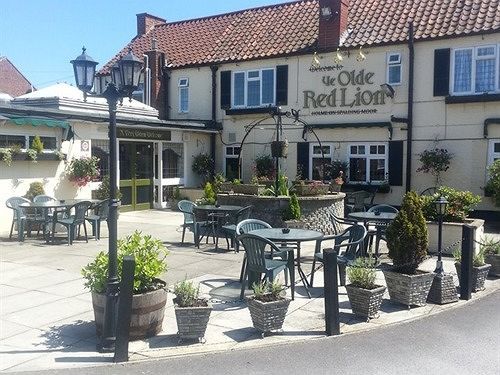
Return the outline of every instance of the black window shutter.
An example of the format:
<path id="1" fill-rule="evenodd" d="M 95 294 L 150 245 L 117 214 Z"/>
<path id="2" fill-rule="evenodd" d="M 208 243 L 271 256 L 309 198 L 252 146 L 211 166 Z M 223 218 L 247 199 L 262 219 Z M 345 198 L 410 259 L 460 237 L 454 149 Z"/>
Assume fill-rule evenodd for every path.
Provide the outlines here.
<path id="1" fill-rule="evenodd" d="M 287 105 L 288 87 L 288 65 L 280 65 L 276 67 L 276 105 Z"/>
<path id="2" fill-rule="evenodd" d="M 389 185 L 394 186 L 403 186 L 403 148 L 404 144 L 403 141 L 389 141 L 389 161 L 388 165 L 389 173 Z"/>
<path id="3" fill-rule="evenodd" d="M 446 49 L 438 49 L 434 51 L 434 79 L 433 96 L 445 96 L 449 94 L 449 88 L 450 66 L 450 49 L 448 48 Z"/>
<path id="4" fill-rule="evenodd" d="M 221 71 L 220 94 L 221 108 L 223 109 L 227 109 L 231 108 L 231 71 Z"/>
<path id="5" fill-rule="evenodd" d="M 297 143 L 297 169 L 301 171 L 301 178 L 304 179 L 309 179 L 309 142 L 301 142 Z"/>

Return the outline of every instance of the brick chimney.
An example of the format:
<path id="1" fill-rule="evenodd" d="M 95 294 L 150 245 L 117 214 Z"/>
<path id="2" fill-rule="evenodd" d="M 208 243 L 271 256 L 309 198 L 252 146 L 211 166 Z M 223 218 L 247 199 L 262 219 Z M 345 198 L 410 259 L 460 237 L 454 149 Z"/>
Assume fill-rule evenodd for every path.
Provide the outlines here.
<path id="1" fill-rule="evenodd" d="M 147 13 L 136 14 L 137 20 L 137 36 L 140 36 L 145 34 L 157 25 L 166 23 L 166 20 L 149 14 Z"/>
<path id="2" fill-rule="evenodd" d="M 340 37 L 347 27 L 348 22 L 349 0 L 319 0 L 319 29 L 318 46 L 320 50 L 327 49 L 332 49 L 339 46 Z"/>

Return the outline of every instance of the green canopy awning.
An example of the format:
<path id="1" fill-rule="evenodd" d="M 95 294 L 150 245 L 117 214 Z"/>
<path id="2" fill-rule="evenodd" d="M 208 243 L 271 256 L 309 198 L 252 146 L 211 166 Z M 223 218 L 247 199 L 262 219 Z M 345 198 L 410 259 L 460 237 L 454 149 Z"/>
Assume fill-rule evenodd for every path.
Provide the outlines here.
<path id="1" fill-rule="evenodd" d="M 10 118 L 7 122 L 12 124 L 19 125 L 43 126 L 54 128 L 59 128 L 66 129 L 70 128 L 70 124 L 64 120 L 56 120 L 47 118 L 33 117 L 17 117 L 15 118 Z"/>

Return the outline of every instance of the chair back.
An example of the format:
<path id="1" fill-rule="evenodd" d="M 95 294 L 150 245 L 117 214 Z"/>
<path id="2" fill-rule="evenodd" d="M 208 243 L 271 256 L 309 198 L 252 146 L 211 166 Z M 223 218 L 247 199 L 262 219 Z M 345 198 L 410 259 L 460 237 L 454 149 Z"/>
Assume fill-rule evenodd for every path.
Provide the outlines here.
<path id="1" fill-rule="evenodd" d="M 365 211 L 365 201 L 370 198 L 372 203 L 374 197 L 374 194 L 371 193 L 366 191 L 358 191 L 350 193 L 346 197 L 346 205 L 348 205 L 351 211 L 352 212 Z"/>
<path id="2" fill-rule="evenodd" d="M 266 253 L 265 249 L 269 246 L 271 250 L 271 255 L 274 251 L 278 252 L 282 251 L 271 241 L 263 237 L 247 233 L 239 236 L 239 240 L 242 244 L 245 250 L 247 261 L 247 266 L 249 270 L 257 272 L 264 273 L 266 269 Z"/>
<path id="3" fill-rule="evenodd" d="M 367 229 L 362 225 L 356 224 L 351 226 L 346 229 L 342 233 L 335 237 L 334 243 L 334 247 L 339 255 L 341 250 L 344 250 L 342 256 L 349 260 L 354 260 L 357 255 L 361 255 L 363 253 L 364 241 L 366 237 L 367 233 Z"/>
<path id="4" fill-rule="evenodd" d="M 184 217 L 184 224 L 189 224 L 194 222 L 194 212 L 193 214 L 194 207 L 196 207 L 195 203 L 188 200 L 182 200 L 178 202 L 178 206 L 179 210 L 183 213 Z"/>
<path id="5" fill-rule="evenodd" d="M 55 201 L 56 199 L 50 196 L 46 195 L 38 195 L 34 197 L 33 200 L 34 203 L 41 203 L 46 202 Z"/>
<path id="6" fill-rule="evenodd" d="M 389 205 L 383 204 L 379 204 L 381 205 L 375 205 L 368 209 L 368 212 L 377 212 L 392 213 L 396 213 L 396 214 L 400 211 L 394 207 Z"/>
<path id="7" fill-rule="evenodd" d="M 23 197 L 11 197 L 6 200 L 6 206 L 11 209 L 13 210 L 14 220 L 27 215 L 26 214 L 25 209 L 21 207 L 19 207 L 20 204 L 25 203 L 30 203 L 30 200 L 27 199 Z"/>
<path id="8" fill-rule="evenodd" d="M 236 235 L 238 236 L 242 234 L 247 233 L 253 230 L 261 229 L 272 228 L 272 226 L 266 222 L 256 219 L 247 219 L 237 223 L 236 228 Z"/>
<path id="9" fill-rule="evenodd" d="M 330 218 L 334 231 L 335 234 L 339 234 L 343 232 L 346 228 L 357 223 L 356 221 L 351 219 L 337 216 L 335 213 L 330 213 Z"/>
<path id="10" fill-rule="evenodd" d="M 75 225 L 82 224 L 86 221 L 85 220 L 86 213 L 91 206 L 91 202 L 87 201 L 84 201 L 77 203 L 70 207 L 70 210 L 74 210 L 73 223 Z"/>
<path id="11" fill-rule="evenodd" d="M 236 225 L 241 222 L 247 219 L 249 219 L 252 207 L 253 206 L 248 206 L 241 209 L 236 212 L 236 215 L 234 215 L 234 221 L 235 222 L 231 223 Z"/>
<path id="12" fill-rule="evenodd" d="M 98 215 L 101 220 L 107 220 L 109 215 L 109 204 L 111 200 L 112 199 L 106 199 L 102 201 L 95 207 L 96 209 L 96 211 L 97 217 Z"/>

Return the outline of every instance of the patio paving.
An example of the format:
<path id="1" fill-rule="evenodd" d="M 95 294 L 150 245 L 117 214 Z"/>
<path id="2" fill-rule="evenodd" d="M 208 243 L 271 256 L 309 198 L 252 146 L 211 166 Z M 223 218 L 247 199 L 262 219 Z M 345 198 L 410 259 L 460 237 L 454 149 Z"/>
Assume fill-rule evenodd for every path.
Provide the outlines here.
<path id="1" fill-rule="evenodd" d="M 74 246 L 67 246 L 62 238 L 59 244 L 47 245 L 39 238 L 28 238 L 24 244 L 8 240 L 6 235 L 0 236 L 0 370 L 4 372 L 92 366 L 112 363 L 112 355 L 96 353 L 96 338 L 90 294 L 83 286 L 80 270 L 100 251 L 107 251 L 107 232 L 104 225 L 101 241 L 75 241 Z M 204 244 L 197 250 L 191 243 L 180 245 L 182 214 L 166 210 L 152 210 L 121 214 L 119 220 L 119 237 L 138 229 L 161 239 L 170 251 L 167 261 L 169 269 L 163 278 L 171 285 L 185 278 L 192 279 L 200 283 L 202 294 L 211 300 L 214 306 L 206 334 L 206 343 L 178 342 L 171 292 L 168 297 L 163 330 L 157 337 L 130 343 L 130 361 L 152 358 L 242 349 L 254 346 L 274 345 L 292 340 L 324 339 L 324 307 L 322 295 L 323 273 L 317 272 L 311 299 L 307 298 L 302 284 L 298 280 L 295 301 L 291 302 L 282 332 L 269 335 L 264 338 L 253 328 L 248 310 L 243 302 L 238 301 L 240 286 L 238 281 L 243 253 L 235 253 L 224 248 L 215 251 L 213 245 Z M 443 306 L 430 304 L 409 310 L 405 306 L 389 303 L 387 293 L 378 318 L 365 322 L 353 316 L 344 288 L 339 288 L 341 330 L 342 334 L 372 329 L 385 325 L 425 316 L 466 303 L 465 301 Z M 475 299 L 500 289 L 500 280 L 487 280 L 486 291 L 473 294 Z M 302 253 L 307 257 L 304 268 L 309 273 L 313 244 L 304 244 Z M 445 258 L 445 271 L 455 274 L 452 258 Z M 422 269 L 433 270 L 436 258 L 429 258 L 422 265 Z M 378 271 L 377 277 L 383 284 L 383 275 Z M 497 228 L 492 228 L 493 233 L 500 239 Z M 192 234 L 187 233 L 187 241 L 192 241 Z"/>

